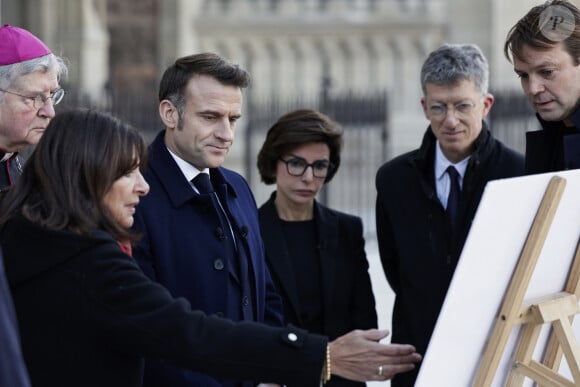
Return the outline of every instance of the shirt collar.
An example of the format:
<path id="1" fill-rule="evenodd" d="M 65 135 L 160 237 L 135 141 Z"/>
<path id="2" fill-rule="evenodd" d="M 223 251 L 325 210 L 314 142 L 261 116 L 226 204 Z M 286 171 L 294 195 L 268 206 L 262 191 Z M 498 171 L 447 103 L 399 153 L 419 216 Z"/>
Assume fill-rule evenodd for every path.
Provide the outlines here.
<path id="1" fill-rule="evenodd" d="M 15 156 L 15 153 L 11 152 L 8 152 L 0 151 L 0 158 L 1 156 L 0 162 L 4 162 L 10 159 L 14 156 Z"/>
<path id="2" fill-rule="evenodd" d="M 209 168 L 206 168 L 202 171 L 200 171 L 195 167 L 175 154 L 168 147 L 167 149 L 174 160 L 183 174 L 187 181 L 191 181 L 200 173 L 205 173 L 209 174 Z"/>
<path id="3" fill-rule="evenodd" d="M 435 168 L 434 166 L 436 180 L 441 179 L 450 165 L 454 166 L 461 177 L 462 180 L 466 171 L 469 160 L 471 156 L 467 156 L 466 158 L 455 164 L 451 162 L 446 158 L 441 149 L 439 141 L 437 140 L 435 150 Z"/>

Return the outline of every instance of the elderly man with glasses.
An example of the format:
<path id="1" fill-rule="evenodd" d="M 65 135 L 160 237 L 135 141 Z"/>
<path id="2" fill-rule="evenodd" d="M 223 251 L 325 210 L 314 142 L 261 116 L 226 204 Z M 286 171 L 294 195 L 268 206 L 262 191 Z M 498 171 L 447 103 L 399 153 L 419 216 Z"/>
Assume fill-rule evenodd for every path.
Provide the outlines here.
<path id="1" fill-rule="evenodd" d="M 66 73 L 67 69 L 62 59 L 52 54 L 46 45 L 28 31 L 8 25 L 0 27 L 0 192 L 6 191 L 20 174 L 22 163 L 17 153 L 24 147 L 37 143 L 55 112 L 53 107 L 63 99 L 64 92 L 59 85 L 60 78 Z M 21 352 L 15 314 L 9 289 L 4 273 L 2 254 L 0 249 L 0 386 L 29 387 L 30 383 Z"/>
<path id="2" fill-rule="evenodd" d="M 17 153 L 25 147 L 35 144 L 39 141 L 47 125 L 55 114 L 54 106 L 61 101 L 65 93 L 60 87 L 59 82 L 62 76 L 66 74 L 67 69 L 62 59 L 54 55 L 45 44 L 29 32 L 23 29 L 8 25 L 0 27 L 0 192 L 7 190 L 20 174 L 22 161 Z"/>

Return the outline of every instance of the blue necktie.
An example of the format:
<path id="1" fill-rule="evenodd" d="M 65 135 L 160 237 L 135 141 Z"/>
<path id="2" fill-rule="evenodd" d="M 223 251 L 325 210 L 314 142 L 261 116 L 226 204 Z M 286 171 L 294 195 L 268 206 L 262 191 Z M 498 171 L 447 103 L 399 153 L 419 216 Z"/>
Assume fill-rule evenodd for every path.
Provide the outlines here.
<path id="1" fill-rule="evenodd" d="M 446 210 L 447 215 L 449 219 L 452 230 L 455 231 L 459 199 L 460 191 L 459 178 L 459 174 L 453 166 L 449 166 L 446 170 L 449 176 L 450 180 L 450 187 Z"/>

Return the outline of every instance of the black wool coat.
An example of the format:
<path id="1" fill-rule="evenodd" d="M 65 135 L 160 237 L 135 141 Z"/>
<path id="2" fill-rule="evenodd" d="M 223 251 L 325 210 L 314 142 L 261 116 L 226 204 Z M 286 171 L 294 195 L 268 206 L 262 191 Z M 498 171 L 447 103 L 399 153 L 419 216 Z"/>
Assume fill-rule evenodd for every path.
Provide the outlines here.
<path id="1" fill-rule="evenodd" d="M 323 330 L 315 333 L 324 334 L 332 340 L 355 329 L 369 329 L 377 327 L 377 316 L 370 278 L 368 271 L 369 267 L 364 247 L 363 228 L 361 218 L 331 209 L 315 201 L 314 206 L 314 216 L 318 238 L 318 255 L 320 259 L 321 273 L 319 280 L 323 303 Z M 260 228 L 266 251 L 266 259 L 277 290 L 281 296 L 284 308 L 284 317 L 286 322 L 301 327 L 302 323 L 301 312 L 301 302 L 298 289 L 301 279 L 301 273 L 294 270 L 283 228 L 274 203 L 276 192 L 274 192 L 268 201 L 259 208 Z M 325 386 L 335 387 L 364 386 L 364 384 L 334 376 Z"/>
<path id="2" fill-rule="evenodd" d="M 0 234 L 0 240 L 4 253 L 6 273 L 12 292 L 20 331 L 23 353 L 33 387 L 48 387 L 141 387 L 144 357 L 166 361 L 175 365 L 226 379 L 253 380 L 310 386 L 318 386 L 325 356 L 327 338 L 292 327 L 275 328 L 248 322 L 237 325 L 228 320 L 193 311 L 185 299 L 174 299 L 165 288 L 146 277 L 132 258 L 123 253 L 118 244 L 109 234 L 98 230 L 92 235 L 81 235 L 63 231 L 51 231 L 23 219 L 15 219 L 6 223 Z"/>
<path id="3" fill-rule="evenodd" d="M 566 127 L 562 121 L 544 121 L 537 113 L 536 115 L 539 121 L 542 126 L 542 130 L 526 132 L 526 174 L 533 174 L 575 169 L 580 169 L 580 108 L 570 117 L 574 127 Z"/>
<path id="4" fill-rule="evenodd" d="M 386 277 L 396 296 L 392 320 L 392 342 L 414 345 L 419 353 L 425 353 L 468 232 L 487 182 L 491 180 L 524 175 L 524 157 L 493 138 L 485 124 L 475 143 L 475 148 L 467 167 L 460 196 L 456 235 L 452 236 L 450 226 L 443 207 L 438 198 L 435 187 L 434 168 L 436 139 L 429 126 L 425 134 L 420 148 L 395 158 L 381 166 L 376 176 L 377 201 L 376 208 L 377 236 L 381 260 Z M 418 373 L 419 366 L 414 371 L 398 375 L 393 380 L 393 387 L 412 386 Z"/>

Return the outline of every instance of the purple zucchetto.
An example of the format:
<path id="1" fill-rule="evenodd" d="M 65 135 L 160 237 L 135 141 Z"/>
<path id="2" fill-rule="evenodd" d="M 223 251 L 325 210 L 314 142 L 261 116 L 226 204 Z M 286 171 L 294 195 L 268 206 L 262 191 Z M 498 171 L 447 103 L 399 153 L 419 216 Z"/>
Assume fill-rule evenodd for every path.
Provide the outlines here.
<path id="1" fill-rule="evenodd" d="M 8 65 L 21 62 L 50 54 L 51 50 L 39 39 L 28 31 L 17 27 L 7 24 L 0 28 L 0 65 Z"/>

